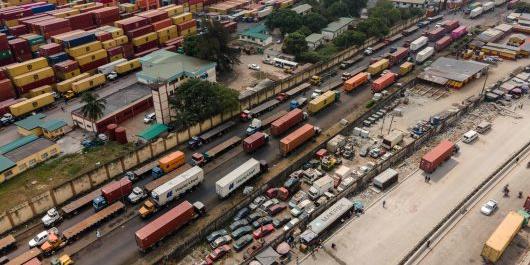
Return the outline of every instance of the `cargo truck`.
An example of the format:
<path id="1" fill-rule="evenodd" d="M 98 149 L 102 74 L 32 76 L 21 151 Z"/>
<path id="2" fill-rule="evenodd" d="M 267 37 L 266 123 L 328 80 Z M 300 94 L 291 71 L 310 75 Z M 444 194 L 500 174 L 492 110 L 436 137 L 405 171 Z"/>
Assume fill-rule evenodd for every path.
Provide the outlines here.
<path id="1" fill-rule="evenodd" d="M 125 205 L 122 202 L 118 201 L 105 208 L 100 211 L 95 213 L 63 231 L 62 236 L 64 241 L 70 242 L 78 238 L 81 234 L 85 232 L 89 229 L 104 221 L 122 211 L 125 209 Z"/>
<path id="2" fill-rule="evenodd" d="M 437 52 L 438 52 L 444 49 L 452 43 L 453 39 L 451 36 L 445 36 L 435 42 L 435 46 L 434 47 L 436 51 Z"/>
<path id="3" fill-rule="evenodd" d="M 132 191 L 132 182 L 127 178 L 125 177 L 117 181 L 113 181 L 101 188 L 101 195 L 95 198 L 92 202 L 94 208 L 96 212 L 101 210 L 111 204 L 123 198 L 128 196 Z"/>
<path id="4" fill-rule="evenodd" d="M 310 124 L 306 124 L 304 125 L 285 137 L 281 139 L 279 144 L 280 146 L 280 152 L 284 157 L 297 148 L 321 132 L 320 128 L 314 126 Z"/>
<path id="5" fill-rule="evenodd" d="M 352 91 L 356 88 L 366 83 L 367 83 L 370 78 L 370 74 L 366 72 L 362 72 L 345 81 L 343 86 L 343 90 L 346 92 L 350 92 Z"/>
<path id="6" fill-rule="evenodd" d="M 4 253 L 15 247 L 16 247 L 16 241 L 13 235 L 9 234 L 0 239 L 0 253 Z"/>
<path id="7" fill-rule="evenodd" d="M 318 241 L 319 236 L 321 235 L 334 225 L 338 223 L 343 217 L 349 215 L 355 207 L 355 203 L 346 198 L 341 198 L 308 224 L 306 230 L 300 234 L 300 239 L 303 244 L 312 244 Z"/>
<path id="8" fill-rule="evenodd" d="M 395 73 L 388 71 L 380 77 L 373 82 L 371 87 L 373 92 L 377 93 L 385 89 L 396 81 L 397 76 Z"/>
<path id="9" fill-rule="evenodd" d="M 143 218 L 150 216 L 168 203 L 180 197 L 188 191 L 200 184 L 204 179 L 204 170 L 198 166 L 195 166 L 178 175 L 156 188 L 151 192 L 150 197 L 142 206 L 138 211 L 140 216 Z"/>
<path id="10" fill-rule="evenodd" d="M 438 145 L 423 156 L 420 162 L 419 168 L 423 170 L 423 171 L 427 173 L 431 173 L 435 171 L 437 167 L 441 165 L 444 161 L 448 160 L 451 156 L 457 152 L 458 150 L 455 144 L 447 140 L 442 140 Z"/>
<path id="11" fill-rule="evenodd" d="M 272 123 L 270 131 L 272 136 L 278 136 L 282 134 L 291 128 L 300 123 L 308 118 L 308 114 L 300 109 L 297 108 L 292 110 L 283 116 Z"/>
<path id="12" fill-rule="evenodd" d="M 495 5 L 498 6 L 499 6 L 507 2 L 507 0 L 495 0 Z"/>
<path id="13" fill-rule="evenodd" d="M 312 86 L 308 83 L 303 83 L 286 92 L 279 93 L 276 97 L 277 100 L 281 102 L 283 102 L 293 97 L 298 94 L 303 92 L 310 88 Z"/>
<path id="14" fill-rule="evenodd" d="M 229 195 L 235 190 L 242 185 L 247 181 L 252 178 L 266 171 L 267 167 L 266 163 L 258 161 L 257 159 L 251 158 L 240 166 L 232 171 L 216 182 L 216 192 L 220 198 L 225 198 Z"/>
<path id="15" fill-rule="evenodd" d="M 407 48 L 402 47 L 398 47 L 395 52 L 391 53 L 389 57 L 390 64 L 393 65 L 400 63 L 406 59 L 409 54 L 409 49 Z"/>
<path id="16" fill-rule="evenodd" d="M 251 153 L 263 146 L 269 141 L 269 135 L 265 133 L 260 132 L 256 132 L 243 140 L 243 150 L 248 153 Z"/>
<path id="17" fill-rule="evenodd" d="M 308 193 L 309 197 L 314 201 L 316 200 L 326 192 L 328 192 L 334 185 L 334 179 L 331 177 L 327 175 L 324 176 L 316 180 L 310 188 L 309 187 Z"/>
<path id="18" fill-rule="evenodd" d="M 214 138 L 222 134 L 230 129 L 236 125 L 236 121 L 230 121 L 223 123 L 218 126 L 213 128 L 202 134 L 198 136 L 194 136 L 188 141 L 187 145 L 188 149 L 192 150 L 197 148 L 210 141 Z"/>
<path id="19" fill-rule="evenodd" d="M 389 187 L 398 181 L 398 172 L 392 168 L 388 168 L 373 179 L 373 183 L 375 187 L 381 189 L 379 190 L 383 190 Z"/>
<path id="20" fill-rule="evenodd" d="M 371 76 L 375 76 L 379 74 L 383 71 L 389 67 L 389 60 L 387 59 L 382 59 L 370 65 L 369 65 L 366 72 L 368 72 Z"/>
<path id="21" fill-rule="evenodd" d="M 416 64 L 421 64 L 434 55 L 434 47 L 427 47 L 417 53 L 415 60 Z"/>
<path id="22" fill-rule="evenodd" d="M 52 93 L 46 93 L 41 95 L 40 95 L 9 106 L 9 111 L 14 117 L 19 118 L 23 117 L 37 110 L 41 109 L 50 105 L 54 103 L 55 99 Z"/>
<path id="23" fill-rule="evenodd" d="M 254 118 L 259 116 L 265 112 L 270 110 L 280 104 L 280 101 L 276 99 L 272 99 L 256 107 L 249 110 L 244 110 L 240 115 L 240 119 L 243 121 L 248 121 Z"/>
<path id="24" fill-rule="evenodd" d="M 128 73 L 134 70 L 139 69 L 142 67 L 140 62 L 139 59 L 135 59 L 115 65 L 114 70 L 118 75 L 123 75 Z"/>
<path id="25" fill-rule="evenodd" d="M 160 177 L 170 172 L 179 167 L 185 163 L 185 155 L 183 152 L 179 151 L 175 151 L 165 156 L 158 160 L 158 165 L 152 168 L 151 173 L 152 177 L 155 179 Z"/>
<path id="26" fill-rule="evenodd" d="M 344 69 L 343 70 L 348 68 L 357 62 L 361 60 L 362 60 L 363 56 L 361 55 L 357 55 L 351 59 L 343 61 L 339 66 L 340 69 Z"/>
<path id="27" fill-rule="evenodd" d="M 483 9 L 482 7 L 478 7 L 470 11 L 469 16 L 469 18 L 475 18 L 479 16 L 483 13 Z"/>
<path id="28" fill-rule="evenodd" d="M 145 252 L 161 241 L 166 237 L 180 229 L 182 227 L 205 213 L 205 206 L 200 202 L 196 202 L 192 205 L 189 201 L 184 201 L 178 205 L 151 222 L 144 226 L 142 228 L 135 232 L 135 239 L 138 247 L 141 252 Z"/>
<path id="29" fill-rule="evenodd" d="M 462 37 L 468 33 L 467 28 L 466 26 L 459 26 L 459 27 L 455 29 L 451 32 L 451 36 L 453 40 L 456 40 Z"/>
<path id="30" fill-rule="evenodd" d="M 401 39 L 404 35 L 400 33 L 396 34 L 390 37 L 384 39 L 384 43 L 386 43 L 386 45 L 392 44 L 393 43 Z"/>
<path id="31" fill-rule="evenodd" d="M 194 165 L 203 166 L 217 157 L 227 151 L 231 148 L 238 145 L 241 141 L 241 137 L 235 136 L 227 140 L 214 147 L 203 153 L 194 153 L 192 156 L 192 164 Z"/>
<path id="32" fill-rule="evenodd" d="M 517 235 L 521 229 L 523 225 L 524 217 L 518 213 L 510 211 L 485 243 L 483 247 L 481 255 L 486 260 L 492 263 L 494 263 L 498 261 L 506 249 L 513 240 Z"/>
<path id="33" fill-rule="evenodd" d="M 417 51 L 424 47 L 428 43 L 429 39 L 427 37 L 423 36 L 420 37 L 412 42 L 411 42 L 409 47 L 411 51 Z"/>
<path id="34" fill-rule="evenodd" d="M 419 27 L 415 26 L 411 26 L 413 27 L 410 27 L 406 29 L 401 33 L 405 36 L 411 35 L 419 29 Z"/>
<path id="35" fill-rule="evenodd" d="M 122 58 L 112 62 L 106 64 L 98 67 L 98 69 L 97 67 L 98 73 L 102 74 L 106 76 L 113 72 L 115 73 L 115 70 L 116 66 L 127 62 L 127 60 Z"/>
<path id="36" fill-rule="evenodd" d="M 429 40 L 429 41 L 433 42 L 441 38 L 447 31 L 444 27 L 437 27 L 432 30 L 428 32 L 427 31 L 427 36 Z"/>
<path id="37" fill-rule="evenodd" d="M 392 150 L 391 149 L 402 141 L 404 137 L 404 133 L 400 131 L 392 131 L 392 132 L 388 134 L 383 137 L 382 146 L 388 150 Z"/>
<path id="38" fill-rule="evenodd" d="M 495 2 L 491 1 L 483 3 L 482 9 L 483 7 L 483 13 L 494 10 L 495 4 Z"/>
<path id="39" fill-rule="evenodd" d="M 272 122 L 273 122 L 283 116 L 288 112 L 284 110 L 281 110 L 262 120 L 258 119 L 253 119 L 248 128 L 247 126 L 246 133 L 248 135 L 250 135 L 260 130 L 262 130 L 268 128 Z"/>
<path id="40" fill-rule="evenodd" d="M 27 251 L 19 255 L 12 259 L 7 263 L 5 264 L 10 265 L 22 265 L 31 260 L 35 258 L 38 258 L 42 253 L 40 249 L 38 248 L 32 248 Z"/>
<path id="41" fill-rule="evenodd" d="M 105 75 L 101 74 L 96 74 L 94 75 L 86 78 L 73 82 L 71 86 L 71 90 L 69 90 L 62 95 L 67 99 L 70 99 L 81 93 L 96 87 L 103 85 L 107 81 Z"/>
<path id="42" fill-rule="evenodd" d="M 329 106 L 334 103 L 340 99 L 340 92 L 338 91 L 330 90 L 332 91 L 328 91 L 323 94 L 312 100 L 308 103 L 308 111 L 310 114 L 314 114 Z"/>
<path id="43" fill-rule="evenodd" d="M 442 27 L 444 27 L 448 33 L 455 29 L 459 27 L 459 21 L 457 20 L 446 20 L 442 22 Z"/>
<path id="44" fill-rule="evenodd" d="M 289 109 L 290 111 L 294 109 L 302 107 L 306 104 L 307 104 L 308 99 L 305 97 L 300 97 L 292 100 L 291 101 L 289 105 Z"/>
<path id="45" fill-rule="evenodd" d="M 413 63 L 409 62 L 404 62 L 404 63 L 400 65 L 400 69 L 399 74 L 401 76 L 403 76 L 407 74 L 411 71 L 412 71 L 415 65 Z"/>
<path id="46" fill-rule="evenodd" d="M 71 216 L 77 213 L 79 210 L 88 205 L 91 204 L 94 199 L 101 195 L 101 191 L 99 189 L 91 192 L 73 201 L 66 205 L 61 208 L 62 213 L 66 216 Z"/>
<path id="47" fill-rule="evenodd" d="M 149 194 L 153 191 L 153 190 L 167 182 L 182 173 L 193 167 L 189 164 L 187 163 L 174 170 L 167 174 L 166 174 L 159 178 L 155 179 L 150 182 L 146 184 L 145 183 L 144 189 L 148 195 Z"/>
<path id="48" fill-rule="evenodd" d="M 159 161 L 155 160 L 133 170 L 130 170 L 123 174 L 133 182 L 137 181 L 137 180 L 146 176 L 153 171 L 151 170 L 157 166 L 158 166 L 158 162 Z"/>

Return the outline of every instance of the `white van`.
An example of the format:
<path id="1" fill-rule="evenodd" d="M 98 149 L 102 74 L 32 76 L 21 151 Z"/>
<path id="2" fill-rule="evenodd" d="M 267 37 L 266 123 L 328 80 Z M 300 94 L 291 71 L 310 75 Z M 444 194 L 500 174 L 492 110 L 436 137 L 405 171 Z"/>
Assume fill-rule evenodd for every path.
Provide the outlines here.
<path id="1" fill-rule="evenodd" d="M 472 130 L 470 130 L 463 135 L 462 140 L 465 143 L 470 143 L 474 141 L 478 138 L 478 133 L 476 131 Z"/>
<path id="2" fill-rule="evenodd" d="M 479 133 L 483 134 L 491 129 L 492 125 L 490 122 L 484 122 L 486 121 L 482 122 L 478 125 L 477 126 L 476 131 Z"/>

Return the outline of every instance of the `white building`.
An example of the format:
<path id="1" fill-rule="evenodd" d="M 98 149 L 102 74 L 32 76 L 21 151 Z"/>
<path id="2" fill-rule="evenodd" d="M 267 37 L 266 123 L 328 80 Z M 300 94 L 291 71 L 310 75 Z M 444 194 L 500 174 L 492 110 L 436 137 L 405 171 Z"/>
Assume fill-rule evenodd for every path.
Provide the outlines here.
<path id="1" fill-rule="evenodd" d="M 422 8 L 426 7 L 429 1 L 427 0 L 392 0 L 393 3 L 395 7 L 400 8 L 407 8 L 411 7 Z"/>
<path id="2" fill-rule="evenodd" d="M 239 40 L 259 45 L 264 47 L 267 46 L 272 43 L 272 36 L 268 33 L 266 28 L 264 24 L 260 24 L 256 26 L 248 29 L 243 32 L 239 33 Z"/>
<path id="3" fill-rule="evenodd" d="M 306 41 L 308 46 L 309 50 L 314 50 L 320 46 L 325 43 L 324 37 L 322 34 L 314 33 L 305 38 Z"/>
<path id="4" fill-rule="evenodd" d="M 312 8 L 312 6 L 308 4 L 301 4 L 303 5 L 299 5 L 292 8 L 291 10 L 295 11 L 298 14 L 302 15 L 306 15 L 311 12 Z"/>
<path id="5" fill-rule="evenodd" d="M 340 18 L 336 21 L 329 23 L 326 28 L 322 29 L 322 31 L 321 32 L 325 40 L 331 41 L 332 40 L 342 33 L 346 31 L 351 24 L 353 24 L 354 20 L 353 18 L 349 18 L 344 17 Z"/>

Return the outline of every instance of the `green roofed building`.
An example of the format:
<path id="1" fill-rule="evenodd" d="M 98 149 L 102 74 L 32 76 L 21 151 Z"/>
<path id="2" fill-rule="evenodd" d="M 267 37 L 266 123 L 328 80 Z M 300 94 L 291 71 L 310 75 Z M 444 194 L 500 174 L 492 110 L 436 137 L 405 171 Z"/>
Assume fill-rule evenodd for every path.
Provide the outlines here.
<path id="1" fill-rule="evenodd" d="M 158 124 L 154 124 L 143 130 L 139 133 L 136 135 L 138 136 L 140 141 L 147 142 L 154 140 L 164 133 L 168 132 L 169 128 L 165 125 L 156 123 Z"/>
<path id="2" fill-rule="evenodd" d="M 67 123 L 62 120 L 52 120 L 44 121 L 45 115 L 40 113 L 28 117 L 22 120 L 15 122 L 18 131 L 21 135 L 28 136 L 30 135 L 43 136 L 49 139 L 54 139 L 58 138 L 62 136 L 66 133 Z"/>
<path id="3" fill-rule="evenodd" d="M 254 27 L 248 29 L 238 34 L 239 36 L 239 40 L 259 45 L 264 47 L 270 45 L 272 42 L 272 37 L 268 32 L 266 26 L 262 23 Z"/>

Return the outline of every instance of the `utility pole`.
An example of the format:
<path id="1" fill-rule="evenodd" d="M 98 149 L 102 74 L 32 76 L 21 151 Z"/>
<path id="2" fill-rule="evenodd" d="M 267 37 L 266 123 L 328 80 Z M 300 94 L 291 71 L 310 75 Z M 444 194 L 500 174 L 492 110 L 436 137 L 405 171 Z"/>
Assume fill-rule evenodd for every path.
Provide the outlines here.
<path id="1" fill-rule="evenodd" d="M 390 124 L 388 131 L 388 133 L 390 133 L 392 124 L 393 124 L 394 115 L 391 115 L 391 119 Z"/>

